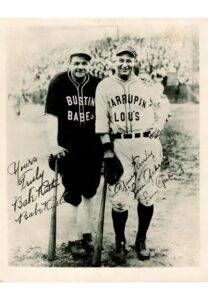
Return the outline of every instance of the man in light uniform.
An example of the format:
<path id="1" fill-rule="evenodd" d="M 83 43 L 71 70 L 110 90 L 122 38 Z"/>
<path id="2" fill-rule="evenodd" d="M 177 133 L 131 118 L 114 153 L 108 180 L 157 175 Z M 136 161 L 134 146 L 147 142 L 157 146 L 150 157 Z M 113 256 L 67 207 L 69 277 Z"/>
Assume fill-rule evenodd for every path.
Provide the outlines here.
<path id="1" fill-rule="evenodd" d="M 111 197 L 112 207 L 112 215 L 116 244 L 115 253 L 114 257 L 121 263 L 125 262 L 126 249 L 125 226 L 128 216 L 128 210 L 131 204 L 132 199 L 138 199 L 138 230 L 135 243 L 136 250 L 140 259 L 144 260 L 150 258 L 150 252 L 145 243 L 147 231 L 149 227 L 153 214 L 154 202 L 157 196 L 159 184 L 158 179 L 162 157 L 162 149 L 159 137 L 160 133 L 164 126 L 168 117 L 169 107 L 168 99 L 164 96 L 155 98 L 151 88 L 145 85 L 134 73 L 134 67 L 136 63 L 137 52 L 129 45 L 118 48 L 115 54 L 115 61 L 114 68 L 116 71 L 115 75 L 110 76 L 99 83 L 96 92 L 96 132 L 100 135 L 103 146 L 104 154 L 104 159 L 111 157 L 117 156 L 123 165 L 124 172 L 119 181 L 109 187 L 108 191 Z"/>

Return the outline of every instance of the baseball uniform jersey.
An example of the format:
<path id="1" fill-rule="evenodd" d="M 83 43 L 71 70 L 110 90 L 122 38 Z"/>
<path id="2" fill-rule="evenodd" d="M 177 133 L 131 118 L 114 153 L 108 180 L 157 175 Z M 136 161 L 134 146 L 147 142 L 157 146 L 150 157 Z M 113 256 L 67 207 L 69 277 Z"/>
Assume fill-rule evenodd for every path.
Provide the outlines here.
<path id="1" fill-rule="evenodd" d="M 109 190 L 112 200 L 114 210 L 120 211 L 128 209 L 130 202 L 130 196 L 137 199 L 147 206 L 152 205 L 157 195 L 159 184 L 156 182 L 159 181 L 159 172 L 162 159 L 162 148 L 159 138 L 153 139 L 149 138 L 149 132 L 157 122 L 162 127 L 165 123 L 168 116 L 169 108 L 169 103 L 167 98 L 163 95 L 160 97 L 154 97 L 153 90 L 147 86 L 135 75 L 124 81 L 117 76 L 113 75 L 99 83 L 96 93 L 96 132 L 101 134 L 110 133 L 114 142 L 114 150 L 124 167 L 124 172 L 119 181 L 114 186 L 109 186 Z"/>
<path id="2" fill-rule="evenodd" d="M 82 195 L 88 198 L 93 197 L 99 184 L 102 159 L 101 143 L 98 135 L 95 134 L 95 90 L 100 80 L 97 78 L 87 74 L 85 80 L 80 84 L 76 83 L 73 79 L 70 72 L 63 72 L 54 77 L 50 83 L 46 101 L 45 112 L 53 115 L 58 118 L 58 144 L 68 150 L 69 154 L 66 159 L 65 169 L 62 175 L 62 181 L 66 190 L 65 201 L 69 202 L 75 205 L 79 205 Z"/>

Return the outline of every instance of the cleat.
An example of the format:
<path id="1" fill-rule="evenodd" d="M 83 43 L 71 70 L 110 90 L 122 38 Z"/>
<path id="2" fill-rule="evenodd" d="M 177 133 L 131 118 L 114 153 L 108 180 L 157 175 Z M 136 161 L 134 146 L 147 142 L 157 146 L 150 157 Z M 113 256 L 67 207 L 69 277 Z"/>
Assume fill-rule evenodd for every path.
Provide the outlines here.
<path id="1" fill-rule="evenodd" d="M 91 252 L 94 250 L 94 245 L 92 240 L 92 236 L 91 233 L 87 233 L 83 234 L 82 246 L 86 251 Z"/>
<path id="2" fill-rule="evenodd" d="M 139 259 L 142 260 L 148 260 L 150 257 L 150 249 L 146 247 L 145 239 L 140 240 L 136 241 L 135 248 Z"/>
<path id="3" fill-rule="evenodd" d="M 86 251 L 83 247 L 82 244 L 82 240 L 78 240 L 74 241 L 69 241 L 68 244 L 68 249 L 71 253 L 74 256 L 78 258 L 83 258 L 87 256 L 87 252 Z"/>
<path id="4" fill-rule="evenodd" d="M 115 262 L 119 264 L 123 264 L 126 263 L 126 256 L 127 252 L 125 247 L 125 243 L 123 242 L 118 242 L 117 240 L 116 244 L 115 251 L 114 249 L 113 255 L 112 257 Z"/>

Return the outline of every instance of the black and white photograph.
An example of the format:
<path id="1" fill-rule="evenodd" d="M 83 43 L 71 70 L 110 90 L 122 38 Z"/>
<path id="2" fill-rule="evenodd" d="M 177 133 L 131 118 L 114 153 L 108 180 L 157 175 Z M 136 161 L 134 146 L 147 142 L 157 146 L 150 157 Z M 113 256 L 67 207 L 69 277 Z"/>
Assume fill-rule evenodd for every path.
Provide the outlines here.
<path id="1" fill-rule="evenodd" d="M 145 23 L 138 20 L 75 20 L 66 24 L 47 22 L 21 22 L 7 26 L 5 35 L 6 99 L 7 158 L 6 163 L 7 185 L 7 218 L 8 266 L 14 268 L 35 267 L 53 270 L 57 268 L 76 270 L 83 269 L 96 272 L 97 268 L 104 270 L 123 269 L 146 270 L 179 268 L 200 268 L 200 147 L 200 40 L 199 27 L 193 22 L 166 22 L 153 20 Z"/>

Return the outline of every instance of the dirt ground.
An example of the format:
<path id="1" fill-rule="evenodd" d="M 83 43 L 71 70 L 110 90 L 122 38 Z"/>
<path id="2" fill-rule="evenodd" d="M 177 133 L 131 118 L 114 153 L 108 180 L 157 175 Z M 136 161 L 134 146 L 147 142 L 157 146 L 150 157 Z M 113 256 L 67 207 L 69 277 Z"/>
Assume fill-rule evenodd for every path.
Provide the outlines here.
<path id="1" fill-rule="evenodd" d="M 153 218 L 148 233 L 147 243 L 151 250 L 151 258 L 147 261 L 138 261 L 134 248 L 134 244 L 137 228 L 136 200 L 130 210 L 126 228 L 127 246 L 127 262 L 121 267 L 193 267 L 199 263 L 199 195 L 198 191 L 199 183 L 199 106 L 195 104 L 172 104 L 172 117 L 168 123 L 161 137 L 164 150 L 164 159 L 161 172 L 168 176 L 172 171 L 175 175 L 173 179 L 168 181 L 165 189 L 161 189 L 155 206 Z M 28 214 L 34 210 L 34 203 L 29 203 L 24 207 L 15 209 L 14 203 L 17 196 L 26 199 L 28 195 L 28 189 L 21 190 L 17 183 L 15 175 L 8 174 L 8 235 L 9 265 L 14 266 L 75 267 L 91 267 L 91 256 L 84 260 L 74 260 L 66 248 L 68 228 L 67 223 L 67 204 L 63 203 L 57 207 L 57 240 L 56 257 L 53 262 L 48 262 L 47 253 L 50 218 L 50 211 L 46 210 L 25 220 L 23 217 L 20 224 L 16 221 L 21 213 L 26 209 Z M 40 171 L 44 170 L 44 175 L 48 180 L 53 177 L 53 173 L 49 170 L 46 159 L 47 149 L 46 129 L 43 114 L 43 106 L 26 105 L 18 118 L 10 116 L 10 121 L 8 127 L 8 167 L 13 161 L 23 163 L 34 157 L 38 160 L 34 164 L 38 165 Z M 102 260 L 101 267 L 120 267 L 112 260 L 112 253 L 114 245 L 114 237 L 111 216 L 111 206 L 107 199 L 106 208 Z M 102 178 L 97 195 L 94 200 L 93 223 L 93 235 L 95 237 L 103 180 Z M 40 205 L 52 195 L 53 190 L 36 201 Z M 60 199 L 64 189 L 59 185 L 58 190 L 58 199 Z"/>

